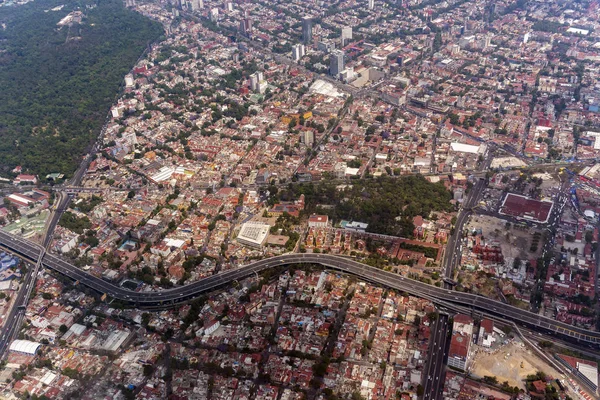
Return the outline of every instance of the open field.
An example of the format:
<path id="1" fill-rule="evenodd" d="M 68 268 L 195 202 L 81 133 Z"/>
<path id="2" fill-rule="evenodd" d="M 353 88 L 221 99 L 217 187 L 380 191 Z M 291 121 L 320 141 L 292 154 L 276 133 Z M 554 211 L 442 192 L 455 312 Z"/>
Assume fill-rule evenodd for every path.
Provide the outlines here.
<path id="1" fill-rule="evenodd" d="M 516 341 L 503 346 L 496 350 L 489 353 L 478 347 L 479 351 L 471 368 L 471 375 L 480 378 L 487 376 L 496 376 L 499 383 L 507 381 L 510 386 L 515 386 L 525 389 L 525 385 L 524 380 L 527 375 L 534 374 L 538 371 L 543 371 L 547 376 L 557 377 L 561 375 L 558 371 L 533 354 L 531 351 L 524 347 L 520 341 Z M 523 366 L 521 369 L 521 362 Z"/>

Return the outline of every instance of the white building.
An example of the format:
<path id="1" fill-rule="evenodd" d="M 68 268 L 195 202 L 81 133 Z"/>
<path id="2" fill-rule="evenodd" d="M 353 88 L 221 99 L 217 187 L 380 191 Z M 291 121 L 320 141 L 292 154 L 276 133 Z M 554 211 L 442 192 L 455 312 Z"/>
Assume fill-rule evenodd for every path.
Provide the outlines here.
<path id="1" fill-rule="evenodd" d="M 294 61 L 298 61 L 299 60 L 303 57 L 305 56 L 305 46 L 302 44 L 297 44 L 293 46 L 292 51 L 292 57 Z"/>
<path id="2" fill-rule="evenodd" d="M 210 11 L 210 17 L 211 21 L 215 22 L 218 21 L 219 13 L 219 12 L 218 8 L 212 8 Z"/>
<path id="3" fill-rule="evenodd" d="M 259 71 L 258 71 L 251 75 L 250 76 L 250 86 L 251 90 L 255 92 L 262 93 L 266 90 L 267 84 L 264 78 L 263 72 Z"/>
<path id="4" fill-rule="evenodd" d="M 238 243 L 251 247 L 260 248 L 264 243 L 269 233 L 270 225 L 260 222 L 254 222 L 250 221 L 243 224 L 237 237 Z"/>
<path id="5" fill-rule="evenodd" d="M 341 37 L 342 46 L 344 46 L 351 40 L 352 40 L 353 35 L 351 26 L 347 26 L 342 28 Z"/>
<path id="6" fill-rule="evenodd" d="M 129 88 L 133 87 L 135 83 L 134 84 L 134 79 L 132 74 L 127 74 L 125 77 L 125 84 L 127 88 Z"/>
<path id="7" fill-rule="evenodd" d="M 40 343 L 30 341 L 26 340 L 15 340 L 10 344 L 9 349 L 12 353 L 13 352 L 29 355 L 35 355 L 41 345 Z"/>

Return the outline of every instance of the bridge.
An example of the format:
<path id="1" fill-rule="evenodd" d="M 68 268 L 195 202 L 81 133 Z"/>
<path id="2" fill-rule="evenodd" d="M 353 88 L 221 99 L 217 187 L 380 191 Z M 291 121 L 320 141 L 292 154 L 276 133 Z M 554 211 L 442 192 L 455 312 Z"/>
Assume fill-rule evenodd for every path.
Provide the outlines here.
<path id="1" fill-rule="evenodd" d="M 288 254 L 257 261 L 233 270 L 226 271 L 180 287 L 158 291 L 134 292 L 84 272 L 58 256 L 45 253 L 41 261 L 45 267 L 52 269 L 99 292 L 139 308 L 165 309 L 176 306 L 208 292 L 266 269 L 295 264 L 319 264 L 325 267 L 351 274 L 370 282 L 418 296 L 471 309 L 480 314 L 500 317 L 545 333 L 554 334 L 579 343 L 594 346 L 600 345 L 600 333 L 573 326 L 494 300 L 468 293 L 458 292 L 430 285 L 366 265 L 347 258 L 325 254 Z M 43 249 L 39 246 L 21 238 L 16 237 L 4 232 L 0 232 L 0 246 L 34 262 L 39 258 Z"/>

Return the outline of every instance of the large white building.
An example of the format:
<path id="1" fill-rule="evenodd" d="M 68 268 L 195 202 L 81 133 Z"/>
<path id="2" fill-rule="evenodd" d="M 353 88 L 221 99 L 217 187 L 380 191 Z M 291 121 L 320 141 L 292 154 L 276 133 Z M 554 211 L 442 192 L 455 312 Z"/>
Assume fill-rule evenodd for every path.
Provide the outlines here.
<path id="1" fill-rule="evenodd" d="M 15 340 L 10 344 L 9 351 L 29 355 L 35 355 L 41 345 L 40 343 L 30 341 L 26 340 Z"/>
<path id="2" fill-rule="evenodd" d="M 267 84 L 264 78 L 263 72 L 259 71 L 258 71 L 253 74 L 250 75 L 250 86 L 251 90 L 255 92 L 262 93 L 266 90 Z"/>
<path id="3" fill-rule="evenodd" d="M 294 61 L 297 61 L 304 57 L 305 53 L 305 46 L 302 44 L 297 44 L 293 46 L 292 51 L 292 57 Z"/>
<path id="4" fill-rule="evenodd" d="M 260 248 L 264 243 L 269 233 L 270 225 L 260 222 L 254 222 L 250 221 L 242 224 L 240 231 L 237 237 L 238 243 L 251 247 Z"/>
<path id="5" fill-rule="evenodd" d="M 342 46 L 344 46 L 351 40 L 352 40 L 353 35 L 352 28 L 351 26 L 347 26 L 342 28 L 341 37 Z"/>

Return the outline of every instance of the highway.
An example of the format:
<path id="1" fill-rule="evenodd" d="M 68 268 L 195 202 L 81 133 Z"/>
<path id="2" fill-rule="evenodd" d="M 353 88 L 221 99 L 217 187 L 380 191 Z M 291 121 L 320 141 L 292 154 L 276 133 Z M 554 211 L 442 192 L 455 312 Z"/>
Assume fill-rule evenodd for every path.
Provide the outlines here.
<path id="1" fill-rule="evenodd" d="M 22 324 L 28 302 L 35 286 L 35 281 L 43 264 L 43 260 L 46 255 L 46 249 L 51 241 L 52 235 L 60 217 L 66 208 L 69 202 L 68 196 L 60 193 L 56 201 L 56 207 L 49 220 L 46 227 L 42 245 L 38 245 L 28 241 L 30 249 L 34 250 L 33 254 L 37 253 L 37 256 L 31 257 L 27 257 L 34 265 L 24 275 L 23 282 L 20 289 L 16 294 L 16 300 L 7 317 L 4 325 L 0 331 L 0 358 L 4 355 L 11 341 L 18 333 Z"/>
<path id="2" fill-rule="evenodd" d="M 452 329 L 448 324 L 448 315 L 441 313 L 431 328 L 431 336 L 430 341 L 427 367 L 423 378 L 424 386 L 424 391 L 423 400 L 443 400 L 443 389 L 445 378 L 445 359 L 447 358 L 448 336 L 448 329 Z"/>
<path id="3" fill-rule="evenodd" d="M 43 265 L 102 293 L 140 308 L 169 308 L 234 281 L 273 267 L 304 263 L 317 264 L 354 275 L 370 282 L 409 293 L 416 296 L 431 298 L 461 306 L 467 307 L 485 315 L 497 315 L 522 325 L 584 344 L 597 346 L 600 342 L 600 333 L 573 326 L 487 298 L 472 294 L 452 291 L 406 278 L 397 274 L 377 269 L 347 258 L 325 254 L 288 254 L 257 261 L 234 270 L 226 271 L 181 287 L 159 291 L 134 292 L 84 272 L 58 256 L 46 253 L 43 257 Z M 16 237 L 4 232 L 0 232 L 0 246 L 19 254 L 34 263 L 40 256 L 41 248 L 24 239 Z"/>
<path id="4" fill-rule="evenodd" d="M 45 248 L 30 242 L 31 249 L 34 249 L 34 257 L 28 259 L 35 265 L 24 274 L 23 282 L 20 290 L 15 294 L 16 298 L 13 306 L 10 311 L 0 332 L 0 357 L 4 355 L 10 343 L 19 331 L 22 324 L 27 303 L 32 290 L 39 266 L 41 266 L 45 253 Z"/>
<path id="5" fill-rule="evenodd" d="M 459 213 L 456 220 L 454 233 L 449 239 L 446 248 L 443 263 L 444 277 L 452 280 L 452 274 L 454 266 L 460 261 L 461 253 L 461 243 L 463 236 L 463 226 L 464 224 L 472 213 L 472 208 L 477 205 L 482 192 L 486 186 L 484 178 L 480 178 L 472 188 Z"/>

